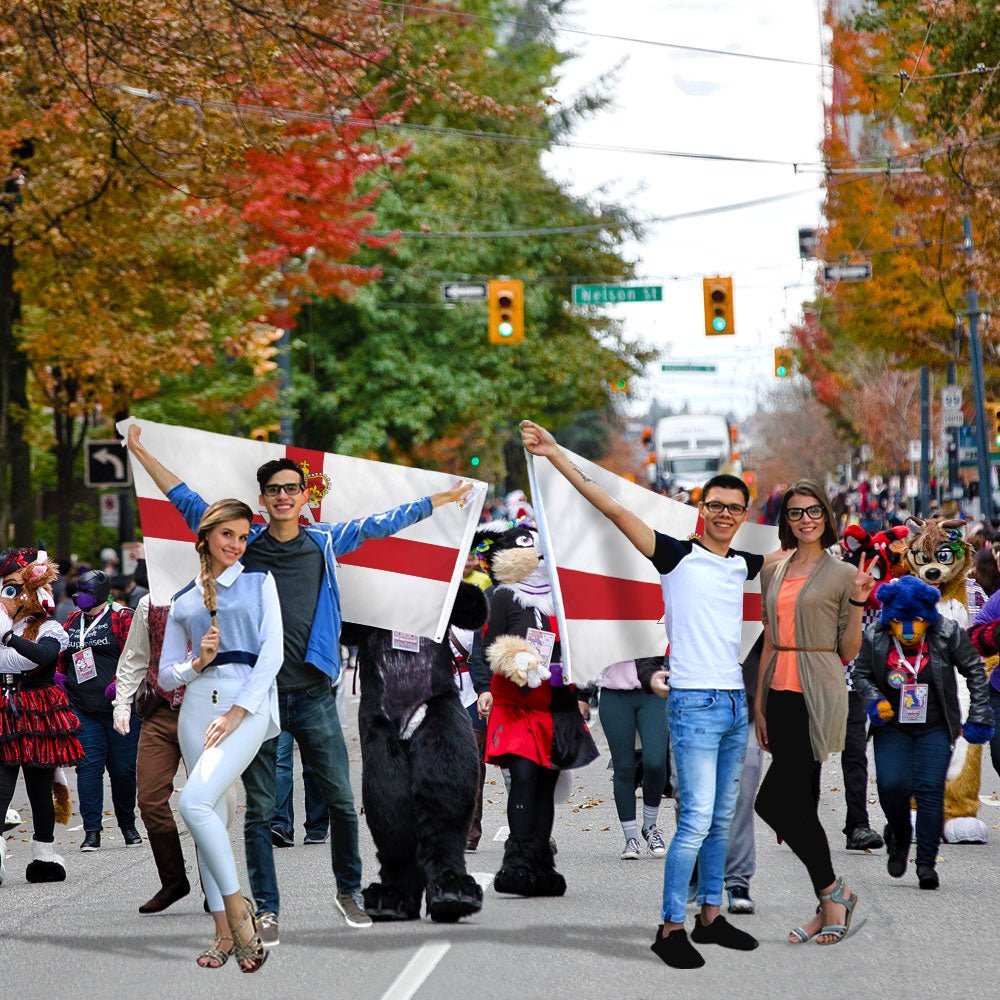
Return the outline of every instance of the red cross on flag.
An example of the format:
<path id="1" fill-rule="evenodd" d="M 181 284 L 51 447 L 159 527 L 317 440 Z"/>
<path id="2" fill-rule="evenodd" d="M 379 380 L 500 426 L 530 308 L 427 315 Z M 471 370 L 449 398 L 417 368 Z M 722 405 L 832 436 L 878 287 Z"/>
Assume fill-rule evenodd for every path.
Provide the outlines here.
<path id="1" fill-rule="evenodd" d="M 663 654 L 668 640 L 663 620 L 664 604 L 660 578 L 651 561 L 638 552 L 613 524 L 598 511 L 544 458 L 535 458 L 526 452 L 534 509 L 547 565 L 556 567 L 553 588 L 563 654 L 563 669 L 577 686 L 596 680 L 604 668 L 618 661 Z M 682 539 L 690 537 L 698 528 L 698 509 L 654 493 L 563 449 L 572 462 L 611 496 L 657 531 Z M 745 657 L 762 630 L 759 578 L 745 584 L 741 658 Z M 732 547 L 760 555 L 778 548 L 777 528 L 746 523 L 737 534 Z"/>
<path id="2" fill-rule="evenodd" d="M 265 462 L 285 456 L 302 465 L 311 499 L 303 511 L 302 523 L 341 522 L 380 513 L 398 505 L 454 487 L 456 478 L 446 474 L 277 444 L 261 442 L 131 418 L 117 425 L 124 438 L 131 423 L 140 425 L 144 447 L 208 502 L 231 497 L 242 499 L 254 510 L 260 510 L 256 469 Z M 437 508 L 433 515 L 386 539 L 368 539 L 355 551 L 337 558 L 343 620 L 442 639 L 486 493 L 481 489 L 461 511 L 454 503 Z M 199 561 L 193 545 L 195 538 L 173 505 L 163 496 L 138 461 L 132 463 L 153 603 L 165 604 L 199 572 Z M 262 513 L 254 520 L 264 523 Z"/>

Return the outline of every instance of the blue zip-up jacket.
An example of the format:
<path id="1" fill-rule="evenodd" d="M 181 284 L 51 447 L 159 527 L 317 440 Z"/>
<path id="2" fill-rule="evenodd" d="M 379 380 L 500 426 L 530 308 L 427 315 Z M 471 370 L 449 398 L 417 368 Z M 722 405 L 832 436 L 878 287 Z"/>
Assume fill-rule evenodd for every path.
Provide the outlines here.
<path id="1" fill-rule="evenodd" d="M 324 585 L 320 589 L 306 653 L 306 661 L 321 670 L 334 682 L 340 675 L 340 636 L 342 617 L 335 557 L 355 551 L 366 539 L 388 537 L 432 514 L 433 507 L 429 496 L 375 515 L 346 522 L 303 526 L 308 535 L 324 554 Z M 178 510 L 191 530 L 196 533 L 208 504 L 184 483 L 180 483 L 168 493 L 168 498 Z M 266 525 L 253 523 L 250 530 L 249 546 L 267 529 Z"/>

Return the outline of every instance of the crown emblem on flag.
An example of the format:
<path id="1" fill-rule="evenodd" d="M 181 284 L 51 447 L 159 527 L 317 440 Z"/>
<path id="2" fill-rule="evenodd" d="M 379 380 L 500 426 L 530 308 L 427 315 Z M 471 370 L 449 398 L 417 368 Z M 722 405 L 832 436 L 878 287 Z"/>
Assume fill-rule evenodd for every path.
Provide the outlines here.
<path id="1" fill-rule="evenodd" d="M 300 465 L 306 481 L 306 487 L 308 494 L 308 505 L 312 508 L 319 508 L 323 500 L 330 491 L 332 484 L 329 476 L 324 473 L 311 473 L 308 461 L 302 461 Z"/>

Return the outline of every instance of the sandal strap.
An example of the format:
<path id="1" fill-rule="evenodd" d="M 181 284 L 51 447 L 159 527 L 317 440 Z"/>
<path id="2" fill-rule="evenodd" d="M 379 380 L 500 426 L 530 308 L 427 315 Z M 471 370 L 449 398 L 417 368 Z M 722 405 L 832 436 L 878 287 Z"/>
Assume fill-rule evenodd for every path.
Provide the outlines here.
<path id="1" fill-rule="evenodd" d="M 807 943 L 810 938 L 810 936 L 806 930 L 802 927 L 797 927 L 792 929 L 789 933 L 790 936 L 795 936 L 797 943 Z"/>
<path id="2" fill-rule="evenodd" d="M 222 943 L 228 941 L 235 943 L 231 937 L 218 936 L 214 938 L 212 946 L 199 953 L 196 960 L 199 965 L 202 959 L 206 959 L 217 963 L 216 967 L 220 967 L 226 963 L 235 949 L 228 951 L 223 951 L 221 947 Z"/>

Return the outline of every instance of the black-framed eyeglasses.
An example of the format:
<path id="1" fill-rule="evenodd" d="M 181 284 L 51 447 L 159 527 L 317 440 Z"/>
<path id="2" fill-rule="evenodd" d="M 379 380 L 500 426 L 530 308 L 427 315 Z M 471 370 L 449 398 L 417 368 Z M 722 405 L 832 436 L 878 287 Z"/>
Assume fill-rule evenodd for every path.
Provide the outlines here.
<path id="1" fill-rule="evenodd" d="M 789 507 L 786 511 L 787 518 L 791 521 L 800 521 L 804 515 L 814 521 L 823 519 L 825 515 L 825 511 L 822 505 L 818 504 L 814 504 L 806 507 Z"/>
<path id="2" fill-rule="evenodd" d="M 266 496 L 272 497 L 276 497 L 280 495 L 283 490 L 287 495 L 292 496 L 301 494 L 305 489 L 300 482 L 290 482 L 288 483 L 268 484 L 264 486 L 263 491 Z"/>
<path id="3" fill-rule="evenodd" d="M 708 511 L 714 515 L 718 515 L 727 510 L 732 516 L 740 516 L 745 513 L 748 509 L 746 505 L 738 503 L 731 503 L 727 504 L 717 500 L 714 500 L 703 503 L 703 507 Z"/>

